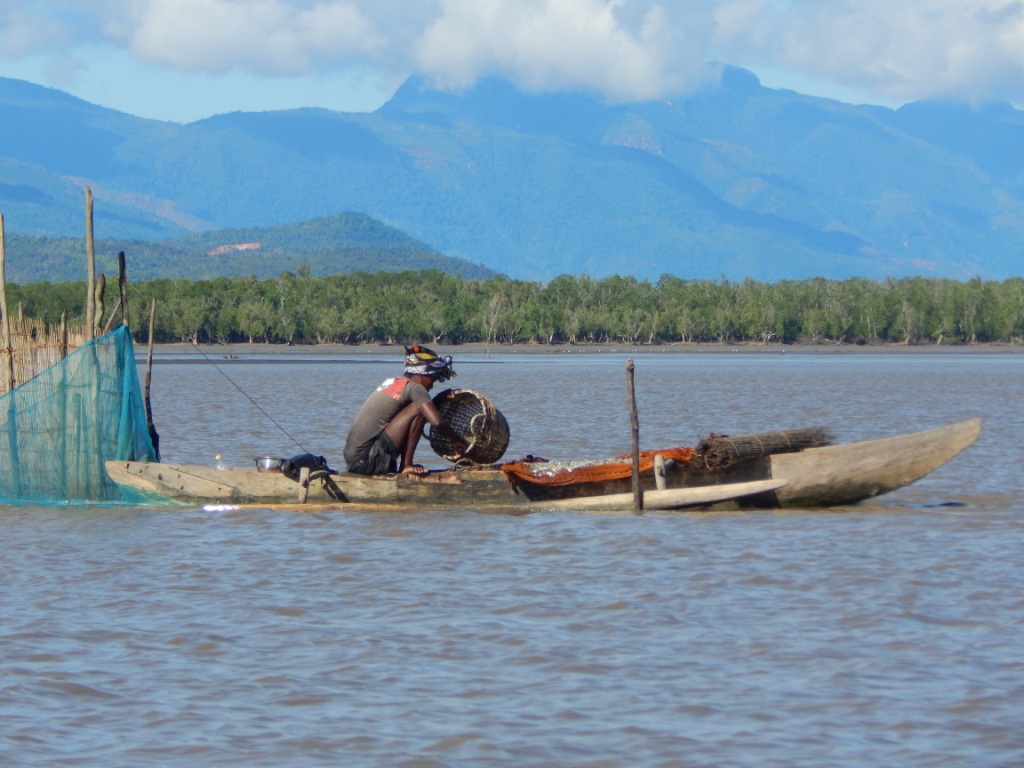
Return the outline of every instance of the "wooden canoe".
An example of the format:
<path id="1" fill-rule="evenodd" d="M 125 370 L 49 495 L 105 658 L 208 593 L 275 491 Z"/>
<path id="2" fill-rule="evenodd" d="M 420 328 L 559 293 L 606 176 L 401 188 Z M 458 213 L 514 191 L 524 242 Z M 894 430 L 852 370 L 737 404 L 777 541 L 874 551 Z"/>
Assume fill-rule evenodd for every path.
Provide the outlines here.
<path id="1" fill-rule="evenodd" d="M 254 469 L 215 469 L 207 466 L 114 461 L 105 464 L 112 481 L 150 500 L 163 503 L 293 505 L 297 502 L 397 506 L 488 508 L 514 507 L 532 510 L 563 508 L 582 509 L 624 508 L 633 506 L 630 479 L 551 486 L 522 482 L 511 484 L 501 470 L 493 468 L 435 470 L 424 476 L 394 475 L 368 477 L 347 473 L 314 473 L 308 483 L 300 484 L 277 472 L 259 472 Z M 941 467 L 973 443 L 981 432 L 981 419 L 972 419 L 943 427 L 886 438 L 812 448 L 746 460 L 724 469 L 710 470 L 696 462 L 677 462 L 667 469 L 664 491 L 656 490 L 653 472 L 641 477 L 646 509 L 679 509 L 728 505 L 743 508 L 824 507 L 856 503 L 901 488 Z"/>

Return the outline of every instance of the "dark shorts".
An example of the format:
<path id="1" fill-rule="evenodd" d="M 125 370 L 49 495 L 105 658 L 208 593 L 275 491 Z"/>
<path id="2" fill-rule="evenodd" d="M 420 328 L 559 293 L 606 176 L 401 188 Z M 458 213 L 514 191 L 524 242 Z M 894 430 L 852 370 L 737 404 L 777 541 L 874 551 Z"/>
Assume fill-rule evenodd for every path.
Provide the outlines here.
<path id="1" fill-rule="evenodd" d="M 397 472 L 399 456 L 393 442 L 386 432 L 382 431 L 370 445 L 365 455 L 357 457 L 355 461 L 348 464 L 348 470 L 354 473 L 366 475 L 379 475 Z"/>

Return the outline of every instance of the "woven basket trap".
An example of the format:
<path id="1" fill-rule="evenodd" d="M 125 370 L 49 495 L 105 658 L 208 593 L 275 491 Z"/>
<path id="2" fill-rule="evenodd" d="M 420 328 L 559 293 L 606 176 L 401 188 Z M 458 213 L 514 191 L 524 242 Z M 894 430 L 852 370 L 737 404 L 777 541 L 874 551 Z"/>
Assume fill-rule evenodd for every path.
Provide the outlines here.
<path id="1" fill-rule="evenodd" d="M 440 393 L 433 402 L 448 425 L 470 445 L 465 457 L 477 464 L 490 464 L 500 460 L 508 446 L 510 434 L 507 422 L 503 415 L 491 402 L 481 395 L 470 390 L 457 389 Z M 449 440 L 438 431 L 431 429 L 428 438 L 432 448 L 439 456 L 454 462 L 462 458 L 455 453 Z"/>

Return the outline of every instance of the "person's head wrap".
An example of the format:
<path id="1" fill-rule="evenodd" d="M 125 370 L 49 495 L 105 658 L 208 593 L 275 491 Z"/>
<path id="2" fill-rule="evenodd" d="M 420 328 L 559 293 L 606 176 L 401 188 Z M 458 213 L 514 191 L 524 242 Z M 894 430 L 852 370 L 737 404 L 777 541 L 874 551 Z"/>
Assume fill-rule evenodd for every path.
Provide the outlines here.
<path id="1" fill-rule="evenodd" d="M 405 375 L 424 375 L 433 377 L 442 383 L 456 375 L 452 367 L 452 360 L 451 356 L 440 357 L 430 349 L 419 345 L 415 345 L 406 348 L 405 363 Z"/>

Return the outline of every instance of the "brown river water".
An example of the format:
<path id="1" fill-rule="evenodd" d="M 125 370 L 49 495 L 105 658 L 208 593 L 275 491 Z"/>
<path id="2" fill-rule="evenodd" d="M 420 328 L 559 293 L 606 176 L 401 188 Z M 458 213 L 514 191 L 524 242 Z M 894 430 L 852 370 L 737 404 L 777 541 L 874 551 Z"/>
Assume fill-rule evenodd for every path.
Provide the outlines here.
<path id="1" fill-rule="evenodd" d="M 872 502 L 838 510 L 593 515 L 567 512 L 512 516 L 473 510 L 293 514 L 260 509 L 142 508 L 0 508 L 0 765 L 112 766 L 709 767 L 1024 766 L 1024 606 L 1020 564 L 1024 558 L 1024 352 L 842 353 L 811 349 L 747 354 L 718 351 L 634 355 L 642 448 L 692 444 L 707 435 L 827 425 L 841 441 L 890 435 L 982 415 L 985 427 L 974 447 L 919 483 Z M 376 351 L 263 356 L 232 350 L 239 358 L 159 351 L 153 373 L 154 414 L 165 462 L 252 464 L 253 455 L 321 454 L 340 469 L 345 426 L 370 390 L 400 369 L 400 356 Z M 458 353 L 455 384 L 487 395 L 507 417 L 512 435 L 507 457 L 604 458 L 630 448 L 624 349 L 606 354 Z M 418 457 L 430 466 L 444 466 L 424 441 Z"/>

